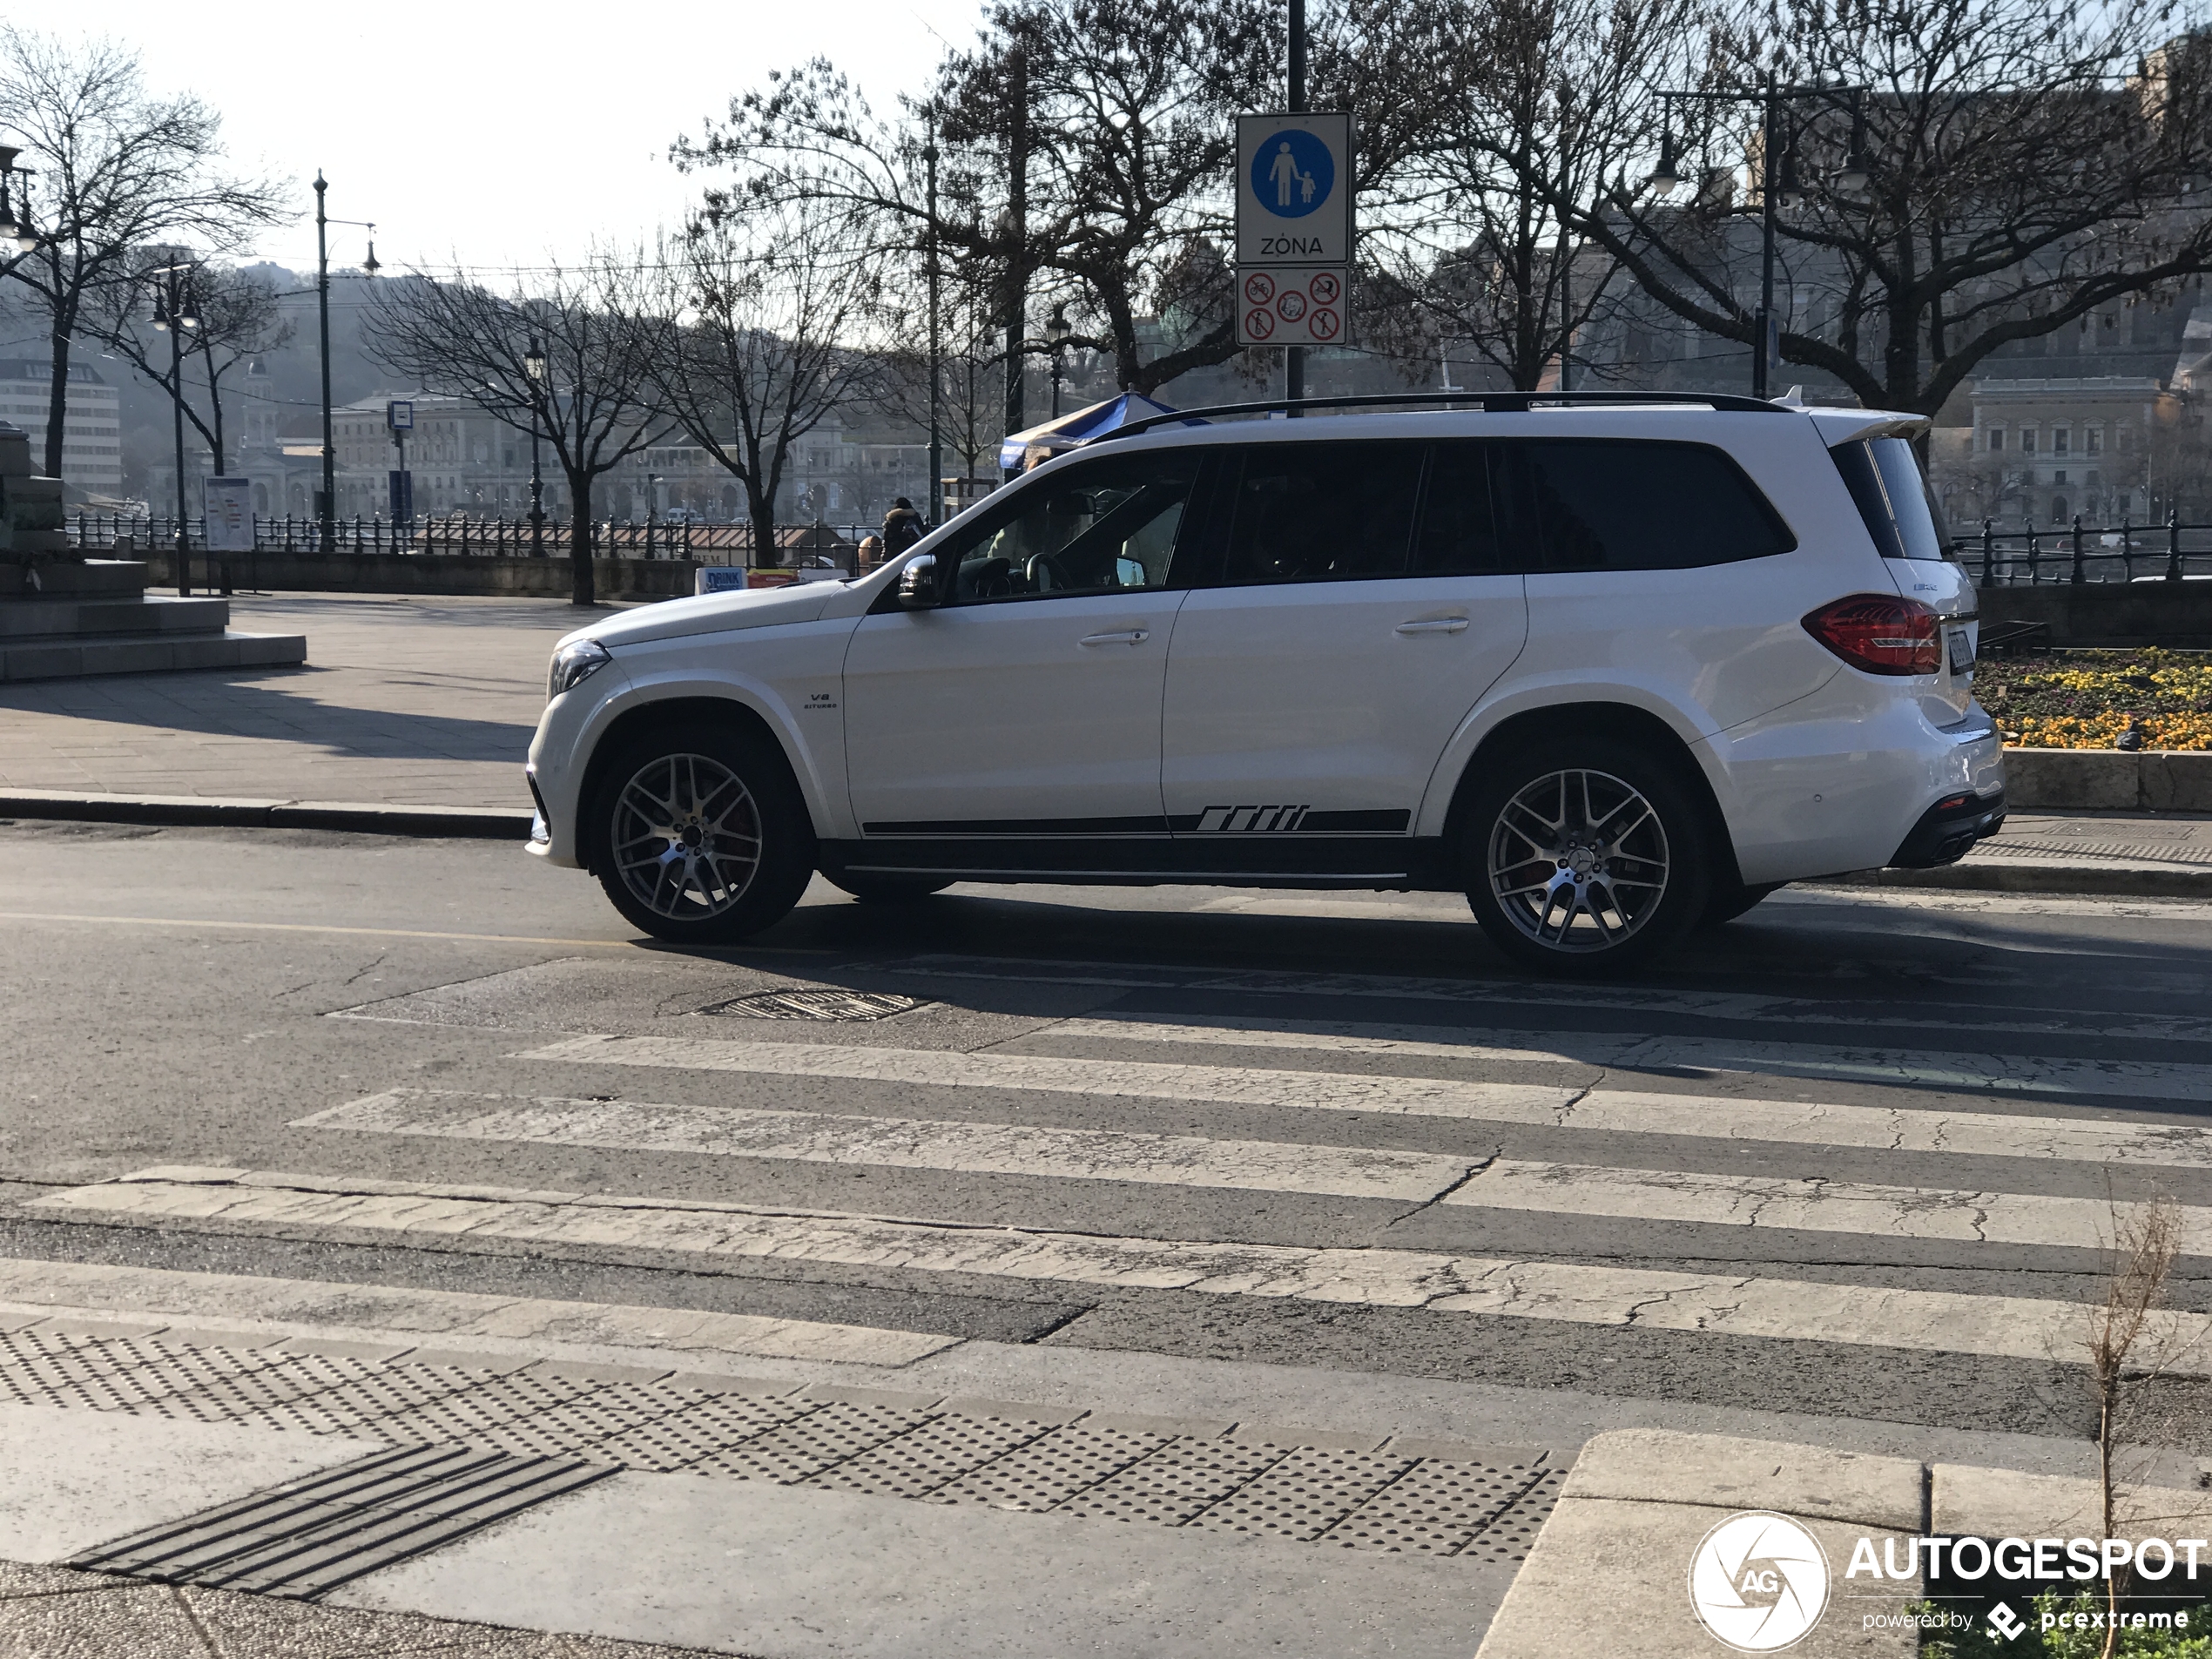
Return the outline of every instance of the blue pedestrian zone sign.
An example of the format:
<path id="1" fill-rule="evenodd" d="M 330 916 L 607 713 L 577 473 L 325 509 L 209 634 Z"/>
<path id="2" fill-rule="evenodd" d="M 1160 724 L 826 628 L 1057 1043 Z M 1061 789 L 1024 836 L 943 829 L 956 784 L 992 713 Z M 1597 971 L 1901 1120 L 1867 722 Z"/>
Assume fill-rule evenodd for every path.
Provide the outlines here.
<path id="1" fill-rule="evenodd" d="M 1241 270 L 1266 265 L 1342 266 L 1351 263 L 1353 227 L 1352 120 L 1347 113 L 1314 112 L 1238 117 L 1237 213 L 1238 263 Z"/>
<path id="2" fill-rule="evenodd" d="M 1313 133 L 1303 128 L 1291 128 L 1262 143 L 1251 163 L 1251 192 L 1264 212 L 1287 219 L 1302 219 L 1326 206 L 1335 185 L 1335 162 L 1327 145 Z"/>

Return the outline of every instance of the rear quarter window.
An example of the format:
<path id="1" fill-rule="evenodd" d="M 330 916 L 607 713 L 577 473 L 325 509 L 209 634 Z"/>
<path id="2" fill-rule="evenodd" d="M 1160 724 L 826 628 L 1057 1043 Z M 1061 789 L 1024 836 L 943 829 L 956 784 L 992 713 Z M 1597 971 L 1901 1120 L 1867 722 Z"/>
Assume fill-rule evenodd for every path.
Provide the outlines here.
<path id="1" fill-rule="evenodd" d="M 1854 441 L 1832 448 L 1831 455 L 1876 546 L 1885 558 L 1939 560 L 1946 558 L 1949 540 L 1910 443 L 1903 438 L 1885 437 Z"/>
<path id="2" fill-rule="evenodd" d="M 1563 439 L 1517 441 L 1496 445 L 1493 475 L 1502 538 L 1521 568 L 1533 571 L 1634 570 L 1696 568 L 1771 556 L 1795 550 L 1797 539 L 1762 492 L 1728 454 L 1710 445 L 1655 441 Z"/>

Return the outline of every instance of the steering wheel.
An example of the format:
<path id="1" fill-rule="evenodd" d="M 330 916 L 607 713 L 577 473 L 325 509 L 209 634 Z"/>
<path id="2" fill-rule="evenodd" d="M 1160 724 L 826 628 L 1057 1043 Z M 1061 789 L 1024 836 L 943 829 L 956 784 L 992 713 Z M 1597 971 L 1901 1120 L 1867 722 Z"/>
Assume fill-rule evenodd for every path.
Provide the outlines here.
<path id="1" fill-rule="evenodd" d="M 1049 553 L 1040 553 L 1031 556 L 1025 567 L 1025 575 L 1031 592 L 1043 592 L 1056 589 L 1069 589 L 1076 586 L 1055 555 Z"/>

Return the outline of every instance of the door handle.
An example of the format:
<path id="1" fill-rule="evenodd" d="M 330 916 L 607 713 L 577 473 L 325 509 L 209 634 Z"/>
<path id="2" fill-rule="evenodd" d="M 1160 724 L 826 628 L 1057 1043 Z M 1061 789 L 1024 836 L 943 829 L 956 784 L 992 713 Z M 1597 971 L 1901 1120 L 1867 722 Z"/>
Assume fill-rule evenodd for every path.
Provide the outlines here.
<path id="1" fill-rule="evenodd" d="M 1122 631 L 1106 632 L 1083 637 L 1077 643 L 1086 647 L 1107 644 L 1128 644 L 1133 646 L 1142 643 L 1149 637 L 1149 630 L 1139 628 Z"/>
<path id="2" fill-rule="evenodd" d="M 1430 633 L 1455 633 L 1465 631 L 1470 624 L 1469 618 L 1463 617 L 1450 617 L 1405 622 L 1398 625 L 1394 631 L 1400 636 Z"/>

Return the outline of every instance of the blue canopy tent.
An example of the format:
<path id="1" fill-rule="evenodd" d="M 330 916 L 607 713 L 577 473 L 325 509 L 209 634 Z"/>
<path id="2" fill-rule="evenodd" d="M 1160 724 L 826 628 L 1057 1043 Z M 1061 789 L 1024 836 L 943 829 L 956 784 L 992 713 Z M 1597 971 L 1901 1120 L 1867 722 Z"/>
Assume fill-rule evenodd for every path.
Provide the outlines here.
<path id="1" fill-rule="evenodd" d="M 1042 450 L 1048 455 L 1061 454 L 1132 422 L 1153 416 L 1177 413 L 1172 408 L 1138 394 L 1126 393 L 1006 437 L 1002 442 L 999 464 L 1005 469 L 1021 469 L 1032 451 Z M 1204 421 L 1190 420 L 1182 424 L 1200 426 Z"/>

